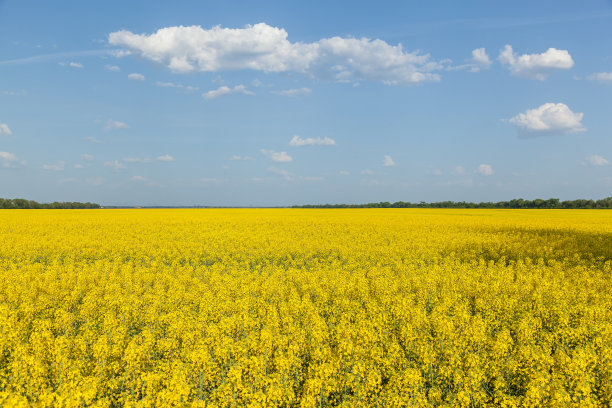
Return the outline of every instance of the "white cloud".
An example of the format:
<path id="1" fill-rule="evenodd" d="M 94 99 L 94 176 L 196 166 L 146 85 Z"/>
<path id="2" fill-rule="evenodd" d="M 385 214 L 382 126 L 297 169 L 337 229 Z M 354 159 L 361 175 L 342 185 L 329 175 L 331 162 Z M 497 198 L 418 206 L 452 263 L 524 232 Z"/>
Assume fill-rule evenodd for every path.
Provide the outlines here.
<path id="1" fill-rule="evenodd" d="M 454 176 L 461 176 L 465 174 L 466 172 L 465 168 L 464 167 L 459 165 L 460 166 L 456 166 L 451 170 L 451 174 Z"/>
<path id="2" fill-rule="evenodd" d="M 296 179 L 295 178 L 294 174 L 286 170 L 277 168 L 275 167 L 269 167 L 268 170 L 270 172 L 281 176 L 287 181 L 293 181 Z"/>
<path id="3" fill-rule="evenodd" d="M 277 152 L 272 150 L 260 149 L 260 152 L 271 160 L 275 162 L 290 162 L 292 161 L 292 157 L 286 152 L 282 151 L 283 152 Z"/>
<path id="4" fill-rule="evenodd" d="M 4 123 L 0 123 L 0 135 L 4 135 L 11 136 L 12 134 L 12 132 L 8 125 Z"/>
<path id="5" fill-rule="evenodd" d="M 8 152 L 0 151 L 0 167 L 4 167 L 6 168 L 10 167 L 14 167 L 19 158 L 13 154 Z"/>
<path id="6" fill-rule="evenodd" d="M 163 82 L 157 81 L 155 84 L 156 86 L 182 89 L 188 92 L 194 91 L 199 89 L 198 87 L 192 86 L 187 86 L 179 83 L 167 82 Z"/>
<path id="7" fill-rule="evenodd" d="M 239 29 L 223 28 L 219 26 L 208 29 L 197 26 L 175 26 L 163 28 L 150 35 L 133 33 L 125 30 L 110 33 L 108 39 L 111 45 L 119 46 L 145 58 L 164 65 L 174 72 L 183 73 L 196 71 L 209 72 L 246 69 L 267 72 L 295 72 L 318 78 L 351 81 L 366 79 L 392 84 L 403 84 L 439 80 L 439 75 L 433 72 L 442 68 L 442 64 L 431 60 L 430 55 L 404 51 L 402 44 L 392 45 L 380 39 L 331 37 L 310 43 L 288 41 L 288 33 L 283 29 L 260 23 Z"/>
<path id="8" fill-rule="evenodd" d="M 115 161 L 108 161 L 104 163 L 105 168 L 106 167 L 110 167 L 113 171 L 119 171 L 123 169 L 125 169 L 126 166 L 124 164 L 117 160 L 113 160 Z"/>
<path id="9" fill-rule="evenodd" d="M 217 89 L 209 91 L 201 95 L 206 99 L 211 100 L 222 96 L 234 93 L 239 93 L 247 95 L 254 95 L 254 93 L 246 89 L 244 85 L 238 85 L 231 88 L 226 86 L 222 86 Z"/>
<path id="10" fill-rule="evenodd" d="M 291 97 L 295 97 L 300 95 L 309 94 L 312 92 L 310 88 L 304 87 L 301 88 L 291 89 L 276 91 L 270 91 L 270 93 L 278 95 Z"/>
<path id="11" fill-rule="evenodd" d="M 343 170 L 342 170 L 338 173 L 341 175 L 347 176 L 350 175 L 350 172 Z"/>
<path id="12" fill-rule="evenodd" d="M 395 163 L 391 156 L 387 155 L 384 155 L 382 163 L 382 166 L 387 167 L 395 166 Z"/>
<path id="13" fill-rule="evenodd" d="M 136 182 L 148 182 L 148 179 L 142 176 L 136 175 L 132 177 L 131 176 L 130 180 Z"/>
<path id="14" fill-rule="evenodd" d="M 588 79 L 591 80 L 596 80 L 602 83 L 608 84 L 612 84 L 612 72 L 598 72 L 600 73 L 595 73 L 589 76 Z"/>
<path id="15" fill-rule="evenodd" d="M 139 81 L 143 81 L 145 80 L 145 76 L 143 74 L 137 73 L 130 73 L 127 77 L 131 80 Z"/>
<path id="16" fill-rule="evenodd" d="M 529 109 L 508 120 L 519 129 L 535 134 L 540 133 L 553 133 L 557 132 L 568 133 L 584 131 L 586 130 L 582 125 L 581 121 L 583 117 L 583 113 L 575 113 L 570 110 L 568 106 L 562 103 L 546 103 L 535 109 Z"/>
<path id="17" fill-rule="evenodd" d="M 121 68 L 115 65 L 106 65 L 105 68 L 110 71 L 115 72 L 119 72 Z"/>
<path id="18" fill-rule="evenodd" d="M 205 178 L 201 178 L 200 181 L 201 182 L 209 184 L 219 184 L 225 181 L 225 180 L 217 178 L 212 177 L 209 177 Z"/>
<path id="19" fill-rule="evenodd" d="M 368 169 L 365 169 L 361 171 L 361 174 L 364 175 L 372 175 L 374 174 L 372 170 Z"/>
<path id="20" fill-rule="evenodd" d="M 295 146 L 299 147 L 304 146 L 336 146 L 336 141 L 328 137 L 320 138 L 322 137 L 312 138 L 302 138 L 296 135 L 294 135 L 289 144 L 291 146 Z"/>
<path id="21" fill-rule="evenodd" d="M 92 185 L 95 186 L 99 186 L 103 184 L 104 184 L 105 180 L 104 178 L 98 177 L 96 178 L 89 178 L 85 179 L 86 184 Z"/>
<path id="22" fill-rule="evenodd" d="M 512 46 L 506 45 L 504 49 L 500 52 L 498 59 L 501 63 L 508 66 L 512 74 L 523 77 L 532 79 L 545 80 L 549 74 L 558 69 L 569 69 L 574 65 L 574 61 L 567 50 L 561 50 L 554 48 L 550 48 L 542 54 L 524 54 L 520 56 L 513 52 Z"/>
<path id="23" fill-rule="evenodd" d="M 88 161 L 92 161 L 96 158 L 92 155 L 88 154 L 81 154 L 80 158 L 81 157 L 84 160 Z"/>
<path id="24" fill-rule="evenodd" d="M 230 157 L 229 160 L 236 161 L 244 161 L 253 160 L 253 158 L 248 156 L 244 156 L 234 155 Z"/>
<path id="25" fill-rule="evenodd" d="M 106 122 L 105 129 L 108 130 L 113 130 L 126 129 L 130 127 L 127 123 L 110 119 Z"/>
<path id="26" fill-rule="evenodd" d="M 482 175 L 485 176 L 490 176 L 494 174 L 494 172 L 491 165 L 487 164 L 480 164 L 478 167 L 477 172 Z"/>
<path id="27" fill-rule="evenodd" d="M 609 161 L 603 157 L 598 155 L 590 155 L 585 158 L 586 160 L 586 164 L 593 166 L 603 166 L 610 165 Z"/>
<path id="28" fill-rule="evenodd" d="M 76 62 L 69 62 L 69 64 L 68 64 L 70 67 L 77 68 L 81 69 L 84 68 L 83 64 Z"/>
<path id="29" fill-rule="evenodd" d="M 76 165 L 75 163 L 73 167 L 76 169 L 81 169 L 85 167 L 81 164 L 77 163 Z"/>
<path id="30" fill-rule="evenodd" d="M 477 72 L 483 69 L 488 69 L 492 63 L 487 53 L 486 52 L 485 48 L 479 48 L 472 51 L 472 58 L 471 62 L 475 65 L 470 69 L 473 72 Z"/>
<path id="31" fill-rule="evenodd" d="M 127 158 L 123 158 L 123 160 L 122 161 L 126 163 L 151 163 L 152 161 L 152 159 L 148 157 L 136 158 L 138 157 L 129 157 Z"/>
<path id="32" fill-rule="evenodd" d="M 6 90 L 2 92 L 4 93 L 2 94 L 9 96 L 23 96 L 27 95 L 27 92 L 25 90 L 13 91 Z"/>
<path id="33" fill-rule="evenodd" d="M 95 144 L 103 143 L 103 141 L 94 137 L 89 136 L 82 139 L 91 143 L 97 143 Z"/>
<path id="34" fill-rule="evenodd" d="M 46 164 L 42 166 L 42 169 L 46 170 L 55 171 L 63 171 L 65 168 L 65 163 L 64 161 L 60 161 L 56 164 Z"/>
<path id="35" fill-rule="evenodd" d="M 174 157 L 170 155 L 166 154 L 167 155 L 163 155 L 156 157 L 157 162 L 158 161 L 169 162 L 171 162 L 175 161 Z"/>
<path id="36" fill-rule="evenodd" d="M 438 168 L 430 166 L 427 170 L 426 173 L 426 174 L 436 176 L 441 176 L 445 174 Z"/>

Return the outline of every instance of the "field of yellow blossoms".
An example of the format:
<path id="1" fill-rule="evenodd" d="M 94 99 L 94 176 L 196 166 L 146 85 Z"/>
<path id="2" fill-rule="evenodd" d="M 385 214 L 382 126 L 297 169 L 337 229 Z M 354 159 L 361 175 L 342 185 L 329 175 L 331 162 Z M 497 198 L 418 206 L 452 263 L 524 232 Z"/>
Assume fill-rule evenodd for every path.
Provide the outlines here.
<path id="1" fill-rule="evenodd" d="M 438 407 L 609 407 L 612 400 L 612 210 L 471 210 L 385 209 L 329 210 L 274 209 L 110 210 L 1 210 L 0 215 L 0 406 L 73 407 L 164 407 Z"/>

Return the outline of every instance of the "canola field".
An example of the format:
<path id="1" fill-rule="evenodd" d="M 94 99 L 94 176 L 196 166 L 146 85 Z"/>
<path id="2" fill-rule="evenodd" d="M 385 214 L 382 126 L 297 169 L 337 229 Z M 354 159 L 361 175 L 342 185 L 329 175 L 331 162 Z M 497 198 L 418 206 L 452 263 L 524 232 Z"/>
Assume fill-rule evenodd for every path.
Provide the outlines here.
<path id="1" fill-rule="evenodd" d="M 468 210 L 402 209 L 308 210 L 295 209 L 159 210 L 0 210 L 0 406 L 71 407 L 439 407 L 609 407 L 612 400 L 612 211 L 582 210 Z"/>

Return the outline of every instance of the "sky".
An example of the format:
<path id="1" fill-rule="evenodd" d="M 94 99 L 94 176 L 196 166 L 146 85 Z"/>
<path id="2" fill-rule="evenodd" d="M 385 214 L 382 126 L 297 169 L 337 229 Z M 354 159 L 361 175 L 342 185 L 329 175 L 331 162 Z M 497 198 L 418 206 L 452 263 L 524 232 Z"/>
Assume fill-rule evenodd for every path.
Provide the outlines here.
<path id="1" fill-rule="evenodd" d="M 0 1 L 0 197 L 52 201 L 88 201 L 108 205 L 215 206 L 281 206 L 305 204 L 393 201 L 497 201 L 515 198 L 600 198 L 612 196 L 612 1 L 355 1 L 263 2 L 241 1 Z"/>

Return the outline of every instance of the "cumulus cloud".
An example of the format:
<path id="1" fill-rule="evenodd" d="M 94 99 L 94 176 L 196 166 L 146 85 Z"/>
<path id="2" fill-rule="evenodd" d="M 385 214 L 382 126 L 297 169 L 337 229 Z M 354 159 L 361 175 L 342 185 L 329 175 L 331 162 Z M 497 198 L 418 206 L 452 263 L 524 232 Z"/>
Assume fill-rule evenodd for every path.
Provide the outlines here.
<path id="1" fill-rule="evenodd" d="M 519 76 L 532 79 L 545 80 L 554 70 L 565 69 L 569 69 L 574 65 L 574 61 L 567 50 L 561 50 L 554 48 L 550 48 L 542 54 L 529 54 L 517 55 L 513 50 L 512 46 L 506 45 L 499 55 L 497 60 L 502 64 L 507 65 L 513 75 Z"/>
<path id="2" fill-rule="evenodd" d="M 0 151 L 0 167 L 4 167 L 6 168 L 10 167 L 14 167 L 18 161 L 18 160 L 17 156 L 13 154 L 8 152 Z"/>
<path id="3" fill-rule="evenodd" d="M 130 73 L 127 77 L 131 80 L 139 81 L 143 81 L 145 80 L 145 76 L 143 74 L 137 73 Z"/>
<path id="4" fill-rule="evenodd" d="M 248 156 L 246 156 L 234 155 L 230 157 L 229 160 L 236 161 L 244 161 L 253 160 L 253 158 Z"/>
<path id="5" fill-rule="evenodd" d="M 110 119 L 106 122 L 105 129 L 108 130 L 112 130 L 127 129 L 130 127 L 127 123 Z"/>
<path id="6" fill-rule="evenodd" d="M 590 155 L 585 158 L 586 162 L 587 165 L 596 166 L 604 166 L 611 165 L 609 161 L 603 157 L 599 155 Z"/>
<path id="7" fill-rule="evenodd" d="M 302 87 L 302 88 L 291 89 L 275 91 L 270 91 L 270 93 L 278 95 L 291 97 L 295 97 L 300 95 L 309 94 L 311 93 L 311 89 L 306 87 Z"/>
<path id="8" fill-rule="evenodd" d="M 213 99 L 230 94 L 237 93 L 248 95 L 254 95 L 254 93 L 246 89 L 245 85 L 238 85 L 231 88 L 226 86 L 222 86 L 214 90 L 212 90 L 202 94 L 202 97 L 209 100 Z"/>
<path id="9" fill-rule="evenodd" d="M 117 160 L 113 160 L 115 161 L 108 161 L 104 163 L 104 166 L 107 167 L 111 168 L 114 171 L 119 171 L 123 169 L 125 169 L 126 166 L 124 164 Z"/>
<path id="10" fill-rule="evenodd" d="M 598 72 L 600 73 L 595 73 L 590 75 L 588 78 L 590 80 L 594 80 L 607 84 L 612 84 L 612 72 Z"/>
<path id="11" fill-rule="evenodd" d="M 175 161 L 174 157 L 170 155 L 166 154 L 167 155 L 163 155 L 156 157 L 157 162 L 158 161 L 167 162 L 171 162 Z"/>
<path id="12" fill-rule="evenodd" d="M 490 176 L 494 174 L 494 172 L 491 165 L 487 164 L 480 164 L 478 167 L 477 172 L 482 175 L 485 176 Z"/>
<path id="13" fill-rule="evenodd" d="M 68 64 L 70 67 L 77 68 L 81 69 L 84 68 L 83 64 L 76 62 L 69 62 Z"/>
<path id="14" fill-rule="evenodd" d="M 12 136 L 12 132 L 8 125 L 4 123 L 0 123 L 0 135 Z"/>
<path id="15" fill-rule="evenodd" d="M 336 146 L 336 141 L 328 137 L 306 138 L 302 138 L 298 135 L 294 135 L 289 144 L 291 146 L 301 147 L 304 146 Z"/>
<path id="16" fill-rule="evenodd" d="M 390 167 L 395 165 L 395 163 L 391 156 L 387 155 L 384 155 L 383 159 L 382 166 L 386 167 Z"/>
<path id="17" fill-rule="evenodd" d="M 472 50 L 472 62 L 474 65 L 471 70 L 473 72 L 477 72 L 481 69 L 485 69 L 489 68 L 492 62 L 486 52 L 485 48 L 480 48 Z"/>
<path id="18" fill-rule="evenodd" d="M 568 106 L 562 103 L 546 103 L 535 109 L 530 109 L 510 119 L 508 121 L 523 131 L 533 134 L 564 133 L 580 132 L 586 130 L 582 125 L 581 121 L 583 117 L 583 113 L 573 113 Z"/>
<path id="19" fill-rule="evenodd" d="M 115 72 L 119 72 L 121 68 L 115 65 L 106 65 L 105 68 L 110 71 Z"/>
<path id="20" fill-rule="evenodd" d="M 92 161 L 96 158 L 94 156 L 86 153 L 81 155 L 80 157 L 84 160 L 88 161 Z"/>
<path id="21" fill-rule="evenodd" d="M 284 29 L 260 23 L 236 29 L 217 26 L 209 29 L 198 26 L 174 26 L 162 28 L 151 34 L 136 34 L 126 30 L 109 33 L 108 41 L 111 45 L 119 46 L 135 54 L 163 65 L 176 73 L 186 73 L 195 71 L 210 72 L 246 69 L 267 72 L 294 72 L 317 78 L 347 81 L 367 79 L 392 84 L 404 84 L 439 80 L 439 75 L 434 72 L 442 68 L 442 64 L 432 60 L 428 54 L 404 51 L 402 44 L 392 45 L 380 39 L 332 37 L 309 43 L 288 41 L 288 34 Z"/>
<path id="22" fill-rule="evenodd" d="M 58 163 L 54 164 L 46 164 L 42 166 L 42 169 L 52 171 L 63 171 L 65 168 L 65 162 L 63 161 L 59 161 Z"/>
<path id="23" fill-rule="evenodd" d="M 290 162 L 292 161 L 292 157 L 286 152 L 282 151 L 283 152 L 277 152 L 273 150 L 260 149 L 260 152 L 271 160 L 275 162 Z"/>

